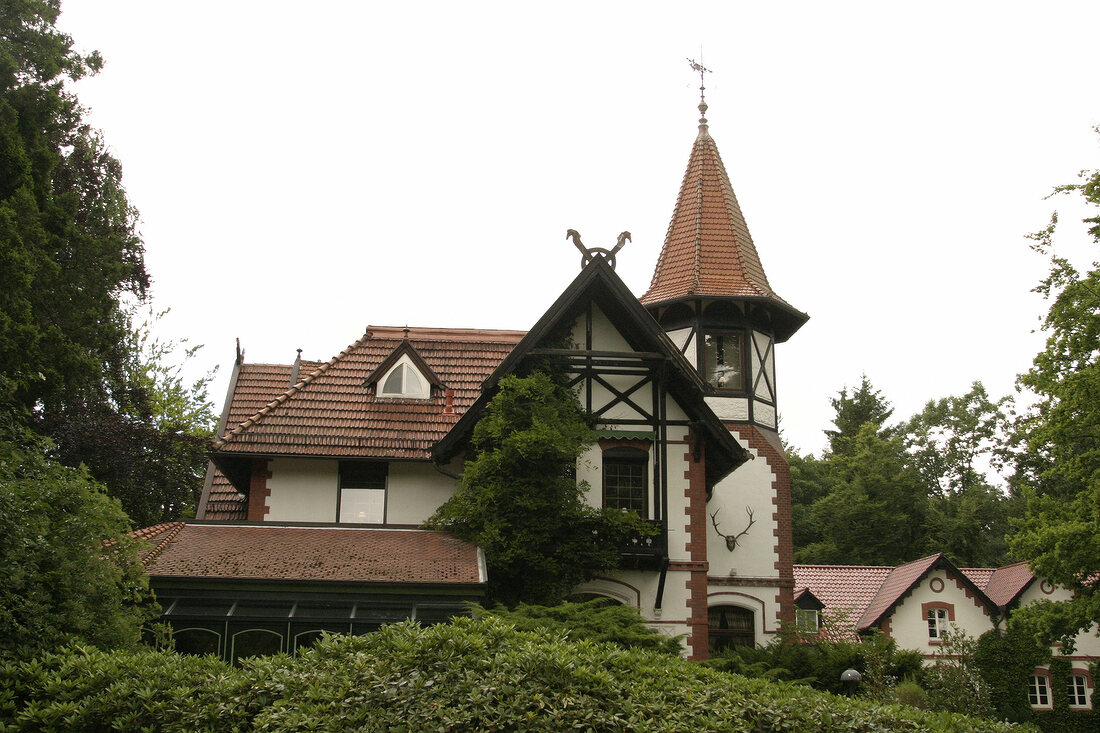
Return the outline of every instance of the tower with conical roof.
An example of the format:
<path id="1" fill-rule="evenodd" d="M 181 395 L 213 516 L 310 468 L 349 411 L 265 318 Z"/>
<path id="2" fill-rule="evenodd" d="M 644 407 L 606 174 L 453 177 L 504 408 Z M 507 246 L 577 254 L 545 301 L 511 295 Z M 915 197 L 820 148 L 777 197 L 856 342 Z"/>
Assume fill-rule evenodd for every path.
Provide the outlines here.
<path id="1" fill-rule="evenodd" d="M 775 345 L 787 341 L 809 318 L 773 291 L 706 120 L 707 105 L 701 88 L 699 128 L 651 284 L 641 300 L 689 362 L 695 365 L 706 386 L 706 402 L 731 433 L 755 458 L 718 483 L 707 496 L 703 521 L 706 531 L 705 552 L 697 555 L 707 566 L 707 601 L 712 651 L 722 647 L 723 628 L 739 627 L 741 636 L 729 643 L 759 643 L 794 618 L 789 468 L 779 441 Z M 702 78 L 703 68 L 691 62 Z"/>
<path id="2" fill-rule="evenodd" d="M 771 287 L 705 117 L 707 107 L 701 88 L 699 127 L 666 237 L 649 289 L 640 299 L 698 368 L 710 391 L 712 406 L 723 420 L 753 424 L 774 434 L 778 428 L 773 344 L 784 342 L 808 320 L 808 316 L 787 303 Z"/>

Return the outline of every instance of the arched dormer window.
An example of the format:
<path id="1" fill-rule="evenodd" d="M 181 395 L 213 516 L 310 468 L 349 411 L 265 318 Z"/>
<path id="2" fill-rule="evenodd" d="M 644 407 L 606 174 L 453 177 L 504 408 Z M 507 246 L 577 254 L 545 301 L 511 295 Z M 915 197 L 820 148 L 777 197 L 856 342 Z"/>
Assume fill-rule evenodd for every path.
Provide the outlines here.
<path id="1" fill-rule="evenodd" d="M 378 382 L 378 393 L 380 397 L 414 399 L 430 399 L 430 385 L 407 355 L 402 355 L 397 362 Z"/>

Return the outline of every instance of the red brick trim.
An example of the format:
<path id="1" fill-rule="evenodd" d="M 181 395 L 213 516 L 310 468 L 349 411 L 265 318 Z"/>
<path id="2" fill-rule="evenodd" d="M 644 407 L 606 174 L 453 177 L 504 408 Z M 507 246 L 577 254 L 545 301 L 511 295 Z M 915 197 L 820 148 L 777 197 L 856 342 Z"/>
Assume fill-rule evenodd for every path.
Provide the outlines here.
<path id="1" fill-rule="evenodd" d="M 879 628 L 884 636 L 887 638 L 892 638 L 892 631 L 891 620 L 888 616 L 879 624 Z"/>
<path id="2" fill-rule="evenodd" d="M 772 441 L 768 440 L 755 425 L 726 422 L 725 426 L 737 437 L 757 452 L 758 456 L 765 460 L 773 475 L 772 492 L 773 513 L 772 518 L 776 525 L 773 535 L 775 540 L 774 551 L 777 558 L 774 565 L 782 581 L 790 581 L 789 585 L 785 582 L 781 583 L 775 601 L 779 609 L 779 619 L 781 624 L 794 625 L 795 613 L 793 594 L 793 555 L 790 469 L 785 457 Z"/>
<path id="3" fill-rule="evenodd" d="M 978 598 L 963 581 L 959 576 L 954 576 L 954 581 L 957 587 L 962 590 L 967 598 L 971 599 L 975 606 L 981 610 L 985 616 L 989 616 L 990 612 L 988 607 L 985 602 Z"/>
<path id="4" fill-rule="evenodd" d="M 270 511 L 267 500 L 271 493 L 266 481 L 271 478 L 272 474 L 268 469 L 268 459 L 254 459 L 252 465 L 252 472 L 250 476 L 247 515 L 247 521 L 262 521 Z"/>
<path id="5" fill-rule="evenodd" d="M 708 605 L 707 598 L 707 572 L 708 568 L 707 545 L 705 454 L 705 442 L 689 430 L 688 435 L 689 446 L 683 457 L 687 466 L 684 477 L 689 482 L 685 494 L 687 505 L 684 510 L 688 521 L 684 528 L 688 539 L 686 545 L 690 561 L 689 576 L 686 582 L 689 631 L 687 642 L 690 659 L 701 660 L 709 657 Z"/>

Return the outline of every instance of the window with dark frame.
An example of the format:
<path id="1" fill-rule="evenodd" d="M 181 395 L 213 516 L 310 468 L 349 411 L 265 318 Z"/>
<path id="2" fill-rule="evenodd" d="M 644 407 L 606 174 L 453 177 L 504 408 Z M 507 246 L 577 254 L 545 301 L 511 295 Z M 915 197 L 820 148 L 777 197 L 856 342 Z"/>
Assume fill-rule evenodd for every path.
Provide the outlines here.
<path id="1" fill-rule="evenodd" d="M 703 337 L 702 361 L 703 377 L 707 384 L 719 390 L 734 391 L 745 391 L 743 359 L 743 338 L 740 332 L 725 333 L 715 332 L 707 332 Z"/>
<path id="2" fill-rule="evenodd" d="M 755 646 L 755 631 L 754 614 L 752 610 L 736 606 L 713 606 L 708 609 L 709 629 L 709 648 L 711 655 L 730 648 Z"/>
<path id="3" fill-rule="evenodd" d="M 388 471 L 388 464 L 379 462 L 353 461 L 341 461 L 339 471 L 339 493 L 337 515 L 338 522 L 343 523 L 372 524 L 384 524 L 386 507 L 386 486 Z"/>
<path id="4" fill-rule="evenodd" d="M 647 451 L 638 448 L 622 447 L 603 450 L 603 507 L 636 512 L 643 518 L 647 518 L 648 474 L 649 456 Z"/>

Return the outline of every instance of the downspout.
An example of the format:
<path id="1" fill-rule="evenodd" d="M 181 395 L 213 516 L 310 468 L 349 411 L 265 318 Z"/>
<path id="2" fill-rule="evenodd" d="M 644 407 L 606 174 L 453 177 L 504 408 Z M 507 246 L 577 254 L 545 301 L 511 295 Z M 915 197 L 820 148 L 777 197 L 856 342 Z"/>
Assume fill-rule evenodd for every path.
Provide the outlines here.
<path id="1" fill-rule="evenodd" d="M 668 568 L 670 560 L 666 551 L 661 558 L 660 572 L 654 607 L 655 612 L 659 615 L 662 608 L 664 588 Z"/>

